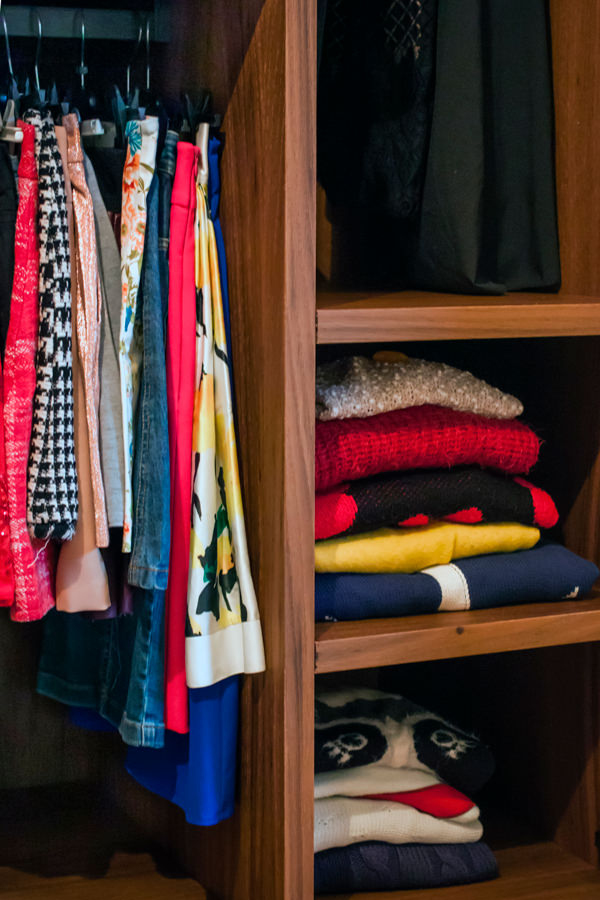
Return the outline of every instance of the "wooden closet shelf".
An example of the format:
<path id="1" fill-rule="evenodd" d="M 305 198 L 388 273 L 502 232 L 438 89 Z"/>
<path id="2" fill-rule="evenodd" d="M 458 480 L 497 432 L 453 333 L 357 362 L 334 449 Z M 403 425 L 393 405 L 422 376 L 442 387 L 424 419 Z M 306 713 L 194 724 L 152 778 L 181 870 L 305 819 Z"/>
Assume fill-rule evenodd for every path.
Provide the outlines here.
<path id="1" fill-rule="evenodd" d="M 9 867 L 0 867 L 0 899 L 5 900 L 162 900 L 167 897 L 171 900 L 206 900 L 206 893 L 195 880 L 188 878 L 175 878 L 167 877 L 158 872 L 152 858 L 146 855 L 141 857 L 122 853 L 114 858 L 109 872 L 102 877 L 90 878 L 73 875 L 58 877 L 48 877 Z"/>
<path id="2" fill-rule="evenodd" d="M 496 853 L 501 875 L 498 879 L 485 883 L 428 890 L 413 890 L 394 892 L 361 893 L 338 895 L 320 895 L 324 900 L 358 900 L 423 900 L 424 896 L 429 900 L 529 900 L 596 900 L 600 895 L 600 874 L 595 867 L 564 851 L 555 844 L 547 842 L 508 848 Z"/>
<path id="3" fill-rule="evenodd" d="M 463 295 L 416 291 L 387 292 L 349 291 L 336 291 L 320 284 L 317 291 L 317 344 L 390 341 L 576 336 L 600 334 L 600 297 L 569 294 L 515 293 L 498 297 Z"/>
<path id="4" fill-rule="evenodd" d="M 460 612 L 441 613 L 409 617 L 316 624 L 315 669 L 316 674 L 399 664 L 587 642 L 600 640 L 600 588 L 595 588 L 585 600 L 526 605 Z"/>

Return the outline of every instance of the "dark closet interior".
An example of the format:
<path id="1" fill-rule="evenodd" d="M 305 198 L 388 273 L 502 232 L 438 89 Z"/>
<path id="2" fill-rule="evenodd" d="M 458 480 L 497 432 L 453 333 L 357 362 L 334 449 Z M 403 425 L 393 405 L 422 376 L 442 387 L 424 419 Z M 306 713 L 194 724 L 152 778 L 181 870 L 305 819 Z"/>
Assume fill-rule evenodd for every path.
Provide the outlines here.
<path id="1" fill-rule="evenodd" d="M 168 41 L 154 33 L 152 73 L 167 93 L 207 86 L 224 118 L 222 221 L 228 248 L 242 471 L 249 543 L 265 637 L 267 672 L 244 680 L 236 817 L 210 830 L 187 827 L 180 812 L 137 787 L 122 770 L 122 747 L 111 736 L 84 732 L 70 725 L 63 710 L 34 693 L 39 628 L 0 621 L 0 765 L 1 867 L 10 867 L 9 896 L 19 897 L 27 876 L 84 876 L 97 879 L 127 852 L 125 876 L 140 886 L 156 867 L 169 878 L 168 896 L 203 896 L 192 877 L 216 900 L 309 900 L 313 895 L 313 740 L 315 679 L 368 683 L 409 695 L 483 734 L 497 755 L 497 775 L 480 801 L 493 850 L 498 850 L 502 877 L 489 885 L 432 891 L 434 898 L 595 897 L 600 890 L 596 837 L 600 824 L 600 593 L 578 602 L 352 623 L 314 623 L 314 359 L 389 346 L 467 368 L 523 399 L 526 418 L 544 438 L 537 478 L 557 499 L 566 546 L 600 564 L 600 414 L 596 395 L 600 377 L 600 183 L 594 175 L 600 128 L 600 5 L 550 0 L 556 121 L 556 163 L 562 283 L 559 293 L 515 293 L 500 297 L 376 289 L 347 277 L 352 227 L 328 211 L 316 178 L 316 3 L 312 0 L 177 0 L 160 7 L 168 22 Z M 41 66 L 58 56 L 77 64 L 79 44 L 75 25 L 71 39 L 43 41 Z M 127 65 L 133 44 L 111 42 L 117 65 Z M 110 897 L 110 877 L 103 882 L 87 881 L 90 896 Z M 17 51 L 32 60 L 35 40 L 25 36 L 13 39 Z M 90 70 L 104 50 L 88 32 Z M 63 883 L 56 896 L 75 897 Z"/>

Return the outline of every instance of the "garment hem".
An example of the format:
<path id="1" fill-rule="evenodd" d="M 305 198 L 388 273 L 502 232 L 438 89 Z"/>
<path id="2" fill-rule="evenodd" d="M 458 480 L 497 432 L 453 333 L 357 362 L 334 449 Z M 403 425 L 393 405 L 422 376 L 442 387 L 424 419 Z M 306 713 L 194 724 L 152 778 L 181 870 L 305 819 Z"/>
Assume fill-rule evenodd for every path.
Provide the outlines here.
<path id="1" fill-rule="evenodd" d="M 40 607 L 32 611 L 31 608 L 22 609 L 16 601 L 10 608 L 10 617 L 12 621 L 20 623 L 34 622 L 43 619 L 51 609 L 55 608 L 55 601 L 50 599 Z"/>
<path id="2" fill-rule="evenodd" d="M 164 745 L 164 735 L 165 729 L 163 724 L 150 724 L 137 722 L 123 714 L 118 730 L 119 733 L 124 742 L 129 746 L 161 749 Z"/>
<path id="3" fill-rule="evenodd" d="M 40 671 L 37 678 L 36 688 L 37 692 L 67 706 L 79 706 L 88 708 L 97 709 L 98 703 L 97 691 L 91 686 L 75 685 L 51 674 Z"/>
<path id="4" fill-rule="evenodd" d="M 154 590 L 166 591 L 168 580 L 168 567 L 151 567 L 140 565 L 132 565 L 131 561 L 128 570 L 128 581 L 131 586 L 153 591 Z"/>
<path id="5" fill-rule="evenodd" d="M 265 670 L 265 662 L 260 618 L 233 625 L 210 634 L 187 637 L 185 644 L 186 678 L 188 688 L 197 688 L 208 687 L 234 675 L 259 673 Z"/>

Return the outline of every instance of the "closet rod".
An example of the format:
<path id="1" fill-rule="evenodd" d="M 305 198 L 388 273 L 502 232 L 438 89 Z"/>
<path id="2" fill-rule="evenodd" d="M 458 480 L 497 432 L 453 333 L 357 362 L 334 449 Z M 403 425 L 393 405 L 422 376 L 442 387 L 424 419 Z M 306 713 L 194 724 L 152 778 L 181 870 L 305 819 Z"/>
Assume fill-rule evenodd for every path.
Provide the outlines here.
<path id="1" fill-rule="evenodd" d="M 44 38 L 78 38 L 80 34 L 80 11 L 74 8 L 54 7 L 39 9 L 33 5 L 16 7 L 3 5 L 3 11 L 6 17 L 9 32 L 11 36 L 35 37 L 37 33 L 35 27 L 35 13 L 39 14 L 42 21 Z M 89 9 L 85 8 L 86 40 L 102 39 L 136 41 L 140 28 L 146 21 L 144 14 L 132 10 L 114 9 Z M 168 42 L 170 37 L 168 6 L 167 0 L 156 0 L 154 12 L 149 15 L 152 41 Z"/>

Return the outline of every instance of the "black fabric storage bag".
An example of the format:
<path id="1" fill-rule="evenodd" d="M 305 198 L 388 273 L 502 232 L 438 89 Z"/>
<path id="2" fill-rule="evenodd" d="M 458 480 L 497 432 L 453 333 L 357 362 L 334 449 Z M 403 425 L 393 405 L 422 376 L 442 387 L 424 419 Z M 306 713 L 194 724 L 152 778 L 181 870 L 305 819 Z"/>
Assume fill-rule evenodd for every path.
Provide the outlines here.
<path id="1" fill-rule="evenodd" d="M 415 263 L 411 279 L 416 285 L 435 290 L 466 292 L 501 293 L 507 290 L 556 290 L 561 286 L 555 194 L 553 99 L 548 14 L 544 0 L 439 0 L 435 99 Z"/>
<path id="2" fill-rule="evenodd" d="M 343 283 L 399 289 L 409 287 L 464 293 L 504 294 L 507 290 L 558 290 L 560 281 L 555 188 L 553 100 L 548 11 L 544 0 L 436 0 L 423 6 L 421 16 L 427 27 L 412 52 L 396 55 L 385 30 L 403 10 L 411 10 L 411 0 L 376 0 L 367 6 L 354 0 L 329 0 L 319 81 L 318 175 L 327 193 L 348 264 L 340 274 Z"/>

